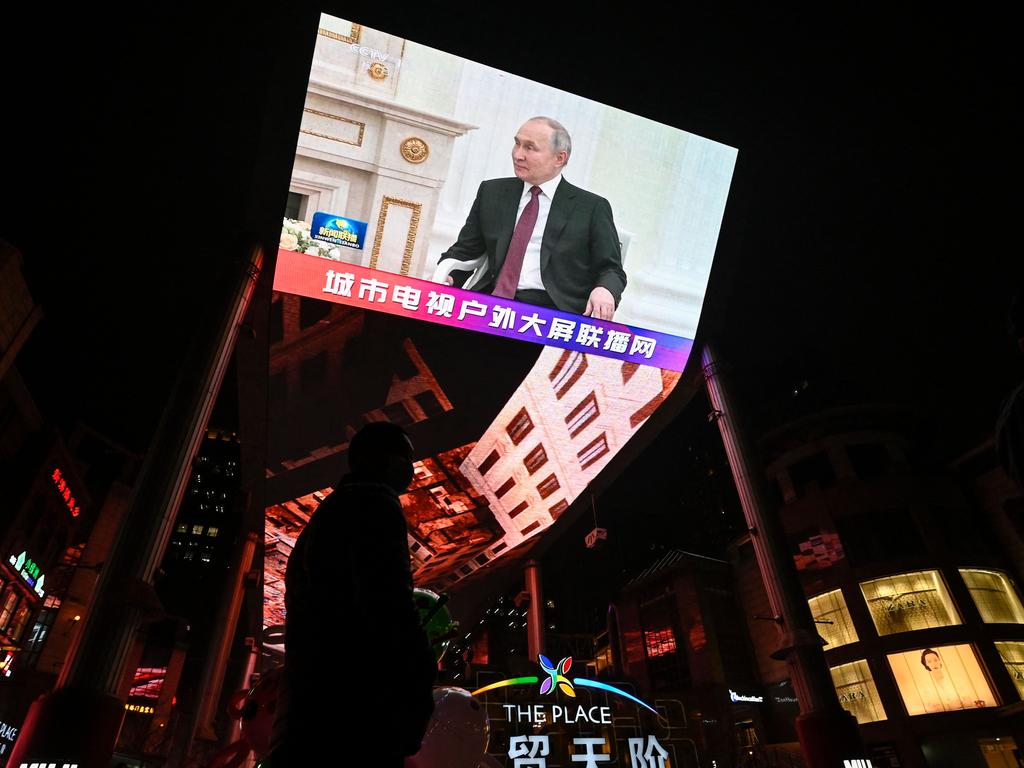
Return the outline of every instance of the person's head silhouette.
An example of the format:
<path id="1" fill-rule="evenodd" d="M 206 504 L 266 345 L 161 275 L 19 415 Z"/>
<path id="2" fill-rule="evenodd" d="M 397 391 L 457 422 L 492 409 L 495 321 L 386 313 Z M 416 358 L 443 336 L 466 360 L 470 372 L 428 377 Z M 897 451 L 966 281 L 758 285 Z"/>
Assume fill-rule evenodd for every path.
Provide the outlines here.
<path id="1" fill-rule="evenodd" d="M 348 458 L 352 473 L 364 479 L 372 480 L 386 484 L 398 493 L 405 492 L 413 476 L 412 443 L 403 428 L 389 422 L 373 422 L 362 428 L 353 438 L 349 445 Z"/>

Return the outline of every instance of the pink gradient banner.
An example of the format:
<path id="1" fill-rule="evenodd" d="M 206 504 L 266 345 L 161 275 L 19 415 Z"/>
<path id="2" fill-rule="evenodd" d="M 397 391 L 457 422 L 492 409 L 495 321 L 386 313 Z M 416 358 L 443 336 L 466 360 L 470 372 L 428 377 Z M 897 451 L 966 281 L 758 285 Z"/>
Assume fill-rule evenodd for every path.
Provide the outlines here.
<path id="1" fill-rule="evenodd" d="M 476 331 L 676 371 L 683 371 L 693 345 L 691 339 L 519 302 L 420 279 L 292 251 L 279 250 L 273 290 Z"/>

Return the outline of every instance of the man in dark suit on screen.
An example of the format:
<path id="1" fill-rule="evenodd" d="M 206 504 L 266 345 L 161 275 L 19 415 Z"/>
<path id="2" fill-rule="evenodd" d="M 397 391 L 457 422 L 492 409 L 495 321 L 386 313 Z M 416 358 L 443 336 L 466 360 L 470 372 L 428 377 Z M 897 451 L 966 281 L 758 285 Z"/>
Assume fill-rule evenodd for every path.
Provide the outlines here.
<path id="1" fill-rule="evenodd" d="M 512 155 L 515 177 L 484 181 L 456 242 L 441 257 L 434 279 L 447 279 L 451 270 L 477 268 L 478 276 L 465 288 L 603 319 L 612 318 L 626 284 L 619 239 L 608 200 L 570 184 L 561 175 L 571 153 L 571 140 L 564 126 L 549 117 L 536 117 L 527 121 L 516 133 Z"/>

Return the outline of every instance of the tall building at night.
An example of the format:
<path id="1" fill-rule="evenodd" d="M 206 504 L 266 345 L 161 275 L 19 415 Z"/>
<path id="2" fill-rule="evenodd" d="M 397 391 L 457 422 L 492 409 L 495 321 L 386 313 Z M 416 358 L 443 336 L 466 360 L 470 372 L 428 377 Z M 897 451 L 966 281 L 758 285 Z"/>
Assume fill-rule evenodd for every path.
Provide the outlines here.
<path id="1" fill-rule="evenodd" d="M 916 462 L 909 415 L 894 409 L 866 406 L 837 409 L 789 423 L 763 438 L 767 474 L 781 501 L 779 512 L 841 704 L 856 717 L 876 765 L 977 768 L 1018 765 L 1023 745 L 1021 720 L 1024 689 L 1024 615 L 1020 587 L 1020 535 L 992 495 L 994 469 L 965 476 L 962 467 L 923 468 Z M 758 675 L 765 692 L 788 681 L 787 665 L 770 657 L 778 645 L 778 628 L 762 618 L 771 615 L 748 536 L 735 543 L 732 556 L 740 600 L 754 647 Z"/>
<path id="2" fill-rule="evenodd" d="M 0 478 L 0 540 L 0 767 L 4 763 L 30 702 L 53 688 L 87 611 L 101 565 L 112 547 L 140 459 L 90 428 L 78 423 L 66 436 L 47 422 L 15 362 L 42 315 L 21 275 L 21 255 L 5 243 L 0 243 L 0 463 L 3 467 Z"/>

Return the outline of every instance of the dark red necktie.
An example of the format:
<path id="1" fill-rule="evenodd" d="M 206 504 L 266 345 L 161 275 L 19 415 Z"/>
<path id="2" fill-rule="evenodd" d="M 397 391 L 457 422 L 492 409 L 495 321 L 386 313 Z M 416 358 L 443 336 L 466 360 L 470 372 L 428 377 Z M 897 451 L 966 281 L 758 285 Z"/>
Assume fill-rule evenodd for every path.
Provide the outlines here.
<path id="1" fill-rule="evenodd" d="M 514 298 L 518 285 L 526 250 L 532 236 L 538 216 L 539 204 L 538 199 L 541 189 L 537 186 L 532 186 L 529 191 L 532 197 L 528 202 L 519 218 L 509 245 L 506 257 L 491 295 L 507 298 Z"/>

